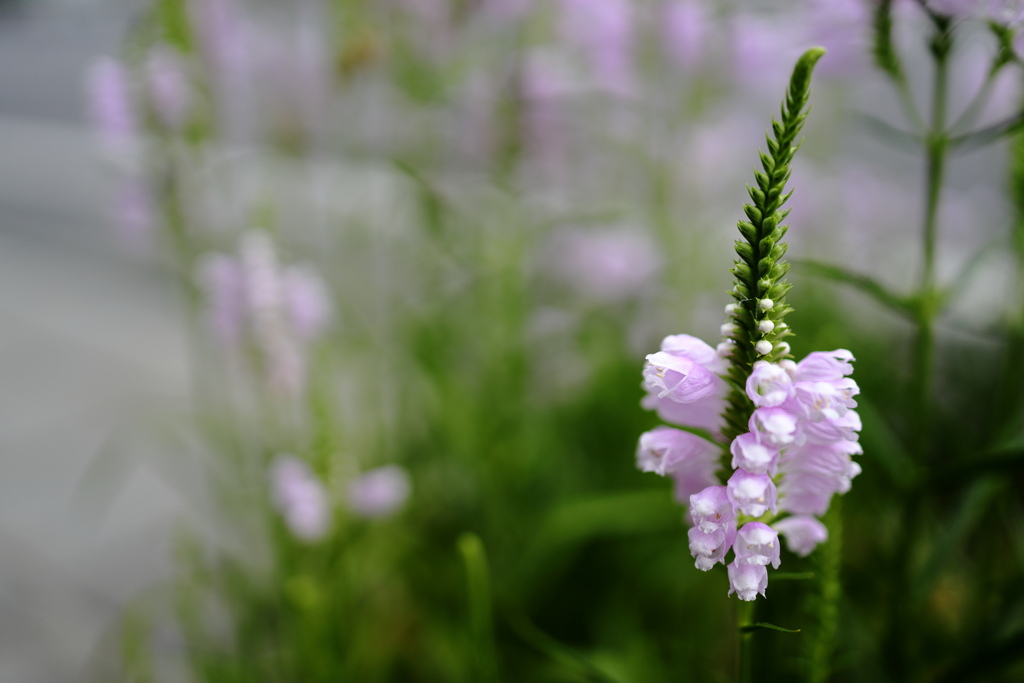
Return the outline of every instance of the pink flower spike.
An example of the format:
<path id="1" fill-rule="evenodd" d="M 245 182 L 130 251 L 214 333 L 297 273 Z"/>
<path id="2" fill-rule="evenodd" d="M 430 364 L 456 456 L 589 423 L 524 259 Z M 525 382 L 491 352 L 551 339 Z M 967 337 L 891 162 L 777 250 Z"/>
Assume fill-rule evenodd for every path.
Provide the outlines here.
<path id="1" fill-rule="evenodd" d="M 759 592 L 764 598 L 767 585 L 767 569 L 763 565 L 743 563 L 736 560 L 728 566 L 728 574 L 730 582 L 729 596 L 736 592 L 740 600 L 747 601 L 753 601 Z"/>
<path id="2" fill-rule="evenodd" d="M 734 546 L 736 562 L 759 565 L 766 565 L 770 564 L 777 569 L 780 563 L 780 549 L 777 530 L 761 522 L 749 522 L 739 529 Z"/>
<path id="3" fill-rule="evenodd" d="M 739 436 L 731 443 L 730 450 L 733 456 L 731 464 L 733 468 L 740 468 L 755 474 L 767 474 L 774 476 L 776 472 L 779 458 L 779 450 L 768 445 L 759 443 L 755 434 L 749 432 Z"/>
<path id="4" fill-rule="evenodd" d="M 774 523 L 774 529 L 785 537 L 788 549 L 799 556 L 804 557 L 814 550 L 817 544 L 824 542 L 828 539 L 827 527 L 814 517 L 806 515 L 795 515 Z"/>
<path id="5" fill-rule="evenodd" d="M 741 512 L 752 517 L 759 517 L 763 515 L 769 510 L 776 512 L 777 491 L 774 483 L 770 477 L 764 474 L 752 474 L 742 469 L 737 469 L 727 483 L 727 495 L 730 502 Z"/>
<path id="6" fill-rule="evenodd" d="M 798 434 L 797 430 L 798 422 L 797 417 L 789 411 L 779 407 L 763 407 L 755 410 L 749 420 L 748 427 L 757 437 L 758 442 L 777 449 L 793 444 L 797 439 Z"/>
<path id="7" fill-rule="evenodd" d="M 769 407 L 780 406 L 793 396 L 794 389 L 792 379 L 787 371 L 779 365 L 757 360 L 753 366 L 753 370 L 746 383 L 746 392 L 749 397 L 756 407 Z"/>

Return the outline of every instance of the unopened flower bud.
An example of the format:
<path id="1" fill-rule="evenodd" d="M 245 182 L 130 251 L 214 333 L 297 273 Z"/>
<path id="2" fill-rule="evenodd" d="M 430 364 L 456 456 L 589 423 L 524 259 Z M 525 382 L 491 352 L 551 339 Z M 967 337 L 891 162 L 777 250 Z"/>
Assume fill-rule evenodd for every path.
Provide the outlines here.
<path id="1" fill-rule="evenodd" d="M 776 344 L 775 349 L 778 354 L 784 356 L 789 354 L 791 350 L 790 346 L 787 342 L 783 341 Z"/>
<path id="2" fill-rule="evenodd" d="M 736 326 L 731 322 L 723 324 L 720 328 L 721 335 L 724 337 L 728 337 L 732 335 L 736 332 Z"/>
<path id="3" fill-rule="evenodd" d="M 725 315 L 730 316 L 734 316 L 740 310 L 740 306 L 736 303 L 731 303 L 726 305 L 724 311 Z"/>
<path id="4" fill-rule="evenodd" d="M 763 320 L 758 323 L 758 330 L 765 334 L 771 333 L 775 328 L 775 323 L 770 320 Z"/>
<path id="5" fill-rule="evenodd" d="M 765 340 L 761 340 L 755 344 L 755 348 L 756 352 L 760 355 L 765 355 L 769 354 L 772 350 L 772 345 L 769 341 Z"/>
<path id="6" fill-rule="evenodd" d="M 717 355 L 721 358 L 725 358 L 731 356 L 735 344 L 730 340 L 725 340 L 717 345 L 716 350 Z"/>
<path id="7" fill-rule="evenodd" d="M 762 299 L 757 303 L 762 311 L 768 311 L 773 309 L 774 305 L 774 301 L 770 299 L 764 298 L 766 299 Z"/>

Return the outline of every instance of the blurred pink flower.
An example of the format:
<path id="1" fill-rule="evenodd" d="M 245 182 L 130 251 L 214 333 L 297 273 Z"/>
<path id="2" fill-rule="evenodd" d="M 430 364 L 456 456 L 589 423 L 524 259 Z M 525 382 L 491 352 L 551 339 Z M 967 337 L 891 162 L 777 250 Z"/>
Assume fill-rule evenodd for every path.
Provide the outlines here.
<path id="1" fill-rule="evenodd" d="M 661 23 L 663 48 L 668 57 L 681 69 L 693 69 L 700 60 L 709 26 L 709 18 L 703 5 L 695 0 L 669 0 L 661 5 Z"/>
<path id="2" fill-rule="evenodd" d="M 154 111 L 163 124 L 177 131 L 184 125 L 193 96 L 183 56 L 175 49 L 166 45 L 156 45 L 146 54 L 145 69 L 150 97 Z"/>
<path id="3" fill-rule="evenodd" d="M 561 33 L 565 42 L 586 54 L 596 85 L 613 93 L 621 95 L 629 94 L 633 89 L 633 41 L 634 25 L 632 4 L 626 0 L 561 0 Z"/>
<path id="4" fill-rule="evenodd" d="M 550 251 L 551 267 L 555 276 L 571 285 L 579 293 L 601 301 L 614 302 L 637 296 L 652 284 L 663 264 L 663 259 L 653 240 L 639 231 L 625 228 L 599 229 L 567 228 L 555 234 Z"/>
<path id="5" fill-rule="evenodd" d="M 331 511 L 326 490 L 306 463 L 295 456 L 285 454 L 277 456 L 270 469 L 271 498 L 291 532 L 299 538 L 308 541 L 314 541 L 324 537 L 329 532 Z"/>
<path id="6" fill-rule="evenodd" d="M 393 514 L 404 504 L 410 493 L 411 487 L 408 475 L 400 466 L 389 465 L 368 471 L 350 483 L 347 492 L 347 505 L 356 515 L 366 518 L 378 518 Z"/>
<path id="7" fill-rule="evenodd" d="M 132 93 L 132 87 L 129 72 L 125 65 L 113 58 L 102 57 L 95 60 L 88 70 L 86 78 L 86 87 L 90 117 L 104 151 L 116 156 L 123 156 L 133 151 L 138 131 L 138 123 Z"/>

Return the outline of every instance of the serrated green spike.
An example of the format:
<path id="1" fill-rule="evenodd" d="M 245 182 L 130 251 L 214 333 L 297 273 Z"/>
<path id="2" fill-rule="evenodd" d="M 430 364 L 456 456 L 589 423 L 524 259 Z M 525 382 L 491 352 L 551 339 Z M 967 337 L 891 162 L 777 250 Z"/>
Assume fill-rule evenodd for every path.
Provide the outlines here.
<path id="1" fill-rule="evenodd" d="M 753 169 L 756 187 L 746 187 L 752 202 L 742 207 L 748 221 L 738 221 L 738 228 L 745 242 L 736 242 L 736 252 L 742 262 L 736 261 L 731 272 L 738 279 L 730 295 L 742 304 L 740 312 L 733 316 L 738 329 L 735 335 L 736 347 L 730 356 L 728 375 L 731 388 L 728 400 L 725 436 L 730 439 L 745 431 L 748 417 L 754 407 L 745 393 L 745 383 L 753 363 L 760 357 L 753 348 L 753 342 L 760 339 L 777 340 L 791 333 L 785 325 L 766 335 L 756 329 L 757 321 L 767 318 L 778 322 L 790 309 L 783 300 L 791 285 L 782 281 L 790 266 L 782 260 L 787 250 L 787 245 L 781 241 L 788 227 L 782 224 L 791 211 L 781 208 L 793 194 L 786 187 L 792 173 L 790 163 L 799 145 L 795 144 L 807 114 L 805 110 L 809 96 L 810 79 L 814 66 L 825 50 L 815 47 L 803 54 L 796 64 L 780 110 L 780 120 L 773 117 L 766 139 L 768 153 L 757 151 L 762 170 Z M 752 294 L 753 289 L 758 292 L 758 299 L 769 298 L 776 303 L 769 312 L 760 311 Z M 778 355 L 774 352 L 766 357 L 771 359 Z"/>

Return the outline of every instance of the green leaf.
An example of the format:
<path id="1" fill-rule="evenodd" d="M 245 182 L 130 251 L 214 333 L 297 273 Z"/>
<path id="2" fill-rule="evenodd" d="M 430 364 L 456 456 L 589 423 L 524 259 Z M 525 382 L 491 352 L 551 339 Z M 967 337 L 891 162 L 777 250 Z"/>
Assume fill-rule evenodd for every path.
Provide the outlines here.
<path id="1" fill-rule="evenodd" d="M 526 643 L 565 667 L 585 676 L 591 680 L 601 683 L 625 683 L 600 668 L 584 655 L 547 634 L 536 626 L 524 615 L 520 614 L 508 620 L 508 624 L 517 635 Z"/>
<path id="2" fill-rule="evenodd" d="M 466 568 L 470 631 L 473 642 L 473 651 L 472 656 L 475 661 L 479 680 L 497 680 L 497 658 L 495 652 L 491 603 L 490 574 L 486 555 L 482 541 L 475 533 L 464 533 L 458 539 L 457 546 Z"/>
<path id="3" fill-rule="evenodd" d="M 741 633 L 750 633 L 759 630 L 771 630 L 786 633 L 799 633 L 801 629 L 788 629 L 766 622 L 759 622 L 741 627 L 739 629 Z"/>
<path id="4" fill-rule="evenodd" d="M 911 298 L 899 295 L 893 292 L 879 282 L 868 276 L 852 272 L 840 266 L 809 260 L 799 260 L 793 262 L 810 274 L 849 285 L 873 298 L 879 303 L 912 318 L 916 316 L 917 307 Z"/>

